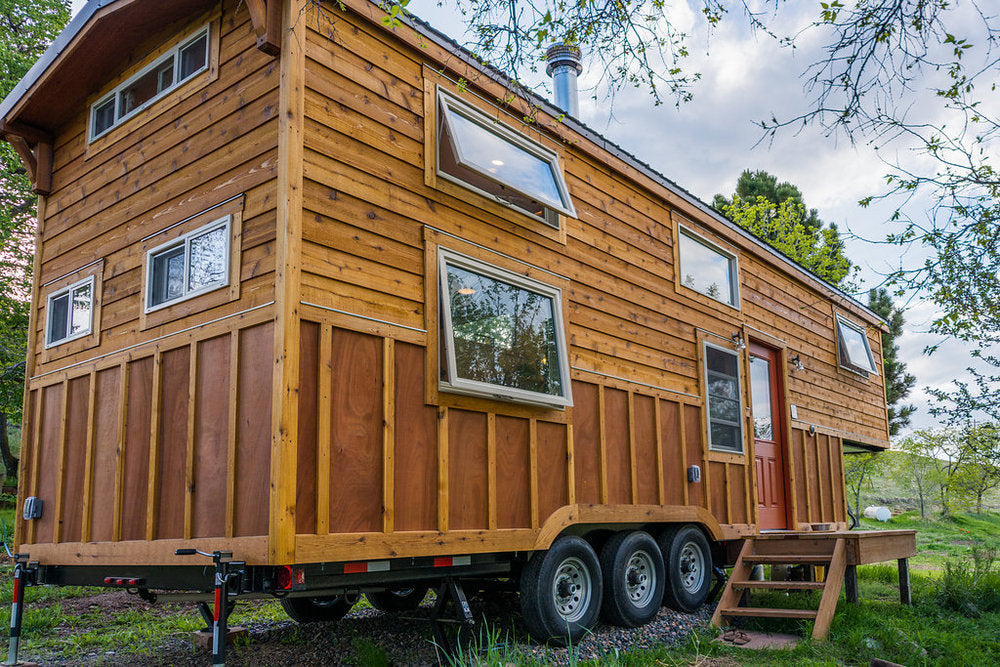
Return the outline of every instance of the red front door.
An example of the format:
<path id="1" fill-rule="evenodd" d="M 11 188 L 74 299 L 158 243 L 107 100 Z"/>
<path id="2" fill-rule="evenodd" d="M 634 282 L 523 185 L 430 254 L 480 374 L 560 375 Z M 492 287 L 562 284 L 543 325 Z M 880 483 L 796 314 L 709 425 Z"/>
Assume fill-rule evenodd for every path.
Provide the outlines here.
<path id="1" fill-rule="evenodd" d="M 750 372 L 756 477 L 759 530 L 788 529 L 785 489 L 784 442 L 783 413 L 780 368 L 778 351 L 752 342 L 750 348 Z"/>

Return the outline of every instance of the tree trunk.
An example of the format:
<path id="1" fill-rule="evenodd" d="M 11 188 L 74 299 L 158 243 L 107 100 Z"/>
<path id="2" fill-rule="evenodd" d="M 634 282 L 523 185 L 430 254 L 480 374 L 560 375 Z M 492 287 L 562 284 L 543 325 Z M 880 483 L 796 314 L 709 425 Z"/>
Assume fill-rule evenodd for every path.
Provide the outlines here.
<path id="1" fill-rule="evenodd" d="M 8 477 L 16 478 L 18 473 L 19 459 L 15 458 L 11 452 L 7 429 L 7 418 L 4 412 L 0 410 L 0 453 Z"/>

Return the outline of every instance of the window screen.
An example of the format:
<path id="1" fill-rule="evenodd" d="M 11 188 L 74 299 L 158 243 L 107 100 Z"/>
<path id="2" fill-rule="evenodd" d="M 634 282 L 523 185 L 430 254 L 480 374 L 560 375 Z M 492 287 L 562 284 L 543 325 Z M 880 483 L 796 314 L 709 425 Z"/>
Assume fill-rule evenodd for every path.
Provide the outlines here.
<path id="1" fill-rule="evenodd" d="M 714 346 L 706 343 L 704 348 L 705 354 L 705 384 L 710 448 L 743 453 L 742 410 L 738 354 L 732 351 Z"/>
<path id="2" fill-rule="evenodd" d="M 535 216 L 549 221 L 548 210 L 559 212 L 575 217 L 575 213 L 556 154 L 502 125 L 477 109 L 456 100 L 442 93 L 439 97 L 438 166 L 440 173 Z"/>
<path id="3" fill-rule="evenodd" d="M 445 250 L 439 250 L 439 270 L 441 297 L 441 378 L 443 387 L 476 394 L 522 401 L 563 406 L 570 404 L 569 376 L 561 314 L 560 291 L 555 288 Z"/>
<path id="4" fill-rule="evenodd" d="M 838 354 L 841 366 L 848 369 L 865 375 L 877 373 L 874 359 L 864 327 L 863 327 L 837 315 Z"/>

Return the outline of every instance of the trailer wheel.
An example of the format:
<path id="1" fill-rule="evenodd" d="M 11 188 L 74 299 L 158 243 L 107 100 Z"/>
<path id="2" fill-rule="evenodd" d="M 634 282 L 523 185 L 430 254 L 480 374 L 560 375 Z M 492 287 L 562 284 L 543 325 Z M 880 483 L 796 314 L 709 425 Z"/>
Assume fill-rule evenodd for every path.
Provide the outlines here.
<path id="1" fill-rule="evenodd" d="M 712 582 L 713 561 L 710 546 L 704 534 L 697 526 L 689 524 L 665 530 L 659 539 L 659 545 L 663 556 L 666 573 L 666 584 L 664 592 L 664 604 L 673 609 L 685 612 L 695 611 L 705 602 L 709 594 Z"/>
<path id="2" fill-rule="evenodd" d="M 418 607 L 426 596 L 429 587 L 423 586 L 414 586 L 416 587 L 389 589 L 364 593 L 365 597 L 375 609 L 385 612 L 412 611 Z"/>
<path id="3" fill-rule="evenodd" d="M 603 585 L 600 564 L 592 547 L 580 537 L 565 536 L 556 540 L 548 551 L 535 552 L 522 571 L 520 581 L 520 600 L 523 618 L 528 631 L 536 640 L 559 646 L 579 641 L 596 622 L 600 611 Z"/>
<path id="4" fill-rule="evenodd" d="M 357 601 L 357 595 L 339 595 L 326 597 L 313 597 L 281 598 L 281 605 L 288 616 L 293 620 L 299 623 L 320 622 L 335 622 L 344 617 L 351 609 Z"/>
<path id="5" fill-rule="evenodd" d="M 618 532 L 608 540 L 601 551 L 601 565 L 604 582 L 602 614 L 609 623 L 624 627 L 637 627 L 651 621 L 656 615 L 662 603 L 665 577 L 663 558 L 657 542 L 647 533 L 642 531 Z"/>

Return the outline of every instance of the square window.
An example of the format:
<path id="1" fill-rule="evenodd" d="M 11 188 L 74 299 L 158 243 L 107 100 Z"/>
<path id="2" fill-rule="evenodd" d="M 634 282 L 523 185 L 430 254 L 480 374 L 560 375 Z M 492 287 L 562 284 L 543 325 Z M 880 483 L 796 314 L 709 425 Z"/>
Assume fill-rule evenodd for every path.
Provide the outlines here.
<path id="1" fill-rule="evenodd" d="M 180 49 L 180 67 L 178 77 L 178 81 L 183 81 L 197 73 L 208 66 L 208 33 L 206 32 L 196 38 L 191 42 Z"/>
<path id="2" fill-rule="evenodd" d="M 46 348 L 85 336 L 90 334 L 93 328 L 94 286 L 94 277 L 92 276 L 49 295 L 47 302 Z"/>
<path id="3" fill-rule="evenodd" d="M 870 374 L 878 374 L 873 354 L 870 347 L 865 328 L 842 317 L 838 313 L 837 318 L 838 356 L 841 367 L 863 375 L 866 377 Z"/>
<path id="4" fill-rule="evenodd" d="M 706 404 L 708 415 L 709 445 L 710 449 L 740 453 L 744 452 L 743 437 L 742 403 L 739 370 L 739 357 L 736 352 L 704 343 Z"/>
<path id="5" fill-rule="evenodd" d="M 689 288 L 735 308 L 739 308 L 738 274 L 735 256 L 725 252 L 697 236 L 685 228 L 679 226 L 679 268 L 681 284 Z"/>
<path id="6" fill-rule="evenodd" d="M 479 261 L 439 248 L 440 326 L 442 386 L 458 392 L 530 403 L 559 406 L 571 405 L 568 362 L 561 313 L 561 293 L 559 289 Z"/>
<path id="7" fill-rule="evenodd" d="M 229 284 L 231 218 L 227 216 L 180 238 L 150 250 L 147 256 L 147 287 L 146 312 L 188 298 L 225 286 Z"/>
<path id="8" fill-rule="evenodd" d="M 558 213 L 577 217 L 556 154 L 524 136 L 513 131 L 474 107 L 439 92 L 438 173 L 558 228 Z"/>

